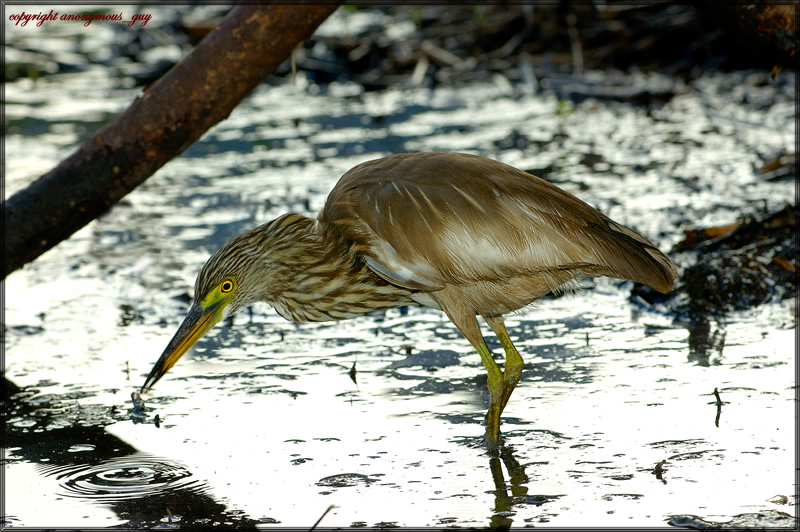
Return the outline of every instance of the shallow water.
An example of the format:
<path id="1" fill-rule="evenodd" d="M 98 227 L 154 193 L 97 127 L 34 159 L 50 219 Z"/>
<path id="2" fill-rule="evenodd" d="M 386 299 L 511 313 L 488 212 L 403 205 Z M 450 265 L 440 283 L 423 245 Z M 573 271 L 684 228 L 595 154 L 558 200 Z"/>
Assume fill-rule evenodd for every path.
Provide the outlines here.
<path id="1" fill-rule="evenodd" d="M 399 151 L 468 151 L 536 171 L 669 250 L 686 227 L 729 223 L 758 204 L 772 210 L 793 199 L 793 183 L 759 181 L 755 171 L 766 156 L 794 145 L 794 84 L 788 76 L 771 85 L 763 73 L 710 74 L 688 85 L 659 75 L 616 77 L 598 73 L 565 84 L 612 83 L 674 88 L 679 94 L 664 106 L 647 108 L 614 101 L 570 100 L 556 89 L 536 94 L 503 84 L 363 93 L 354 85 L 310 86 L 300 72 L 296 85 L 262 86 L 231 115 L 109 212 L 5 281 L 5 377 L 17 387 L 6 402 L 5 526 L 312 526 L 331 504 L 322 526 L 450 525 L 659 526 L 692 522 L 691 516 L 717 523 L 760 512 L 762 526 L 787 526 L 776 511 L 796 516 L 794 307 L 786 300 L 730 315 L 720 323 L 714 348 L 699 352 L 666 307 L 647 307 L 629 299 L 631 284 L 605 279 L 584 282 L 586 289 L 570 297 L 547 298 L 506 323 L 527 365 L 504 415 L 505 453 L 493 457 L 480 446 L 488 394 L 480 358 L 441 313 L 423 308 L 398 309 L 341 323 L 290 324 L 262 304 L 219 326 L 163 378 L 138 408 L 131 400 L 185 314 L 197 271 L 211 252 L 231 236 L 290 210 L 313 216 L 340 175 L 356 163 Z M 73 150 L 80 138 L 137 94 L 92 70 L 7 84 L 6 196 L 21 188 Z M 696 260 L 690 253 L 673 256 L 682 268 Z M 503 351 L 485 326 L 490 349 Z M 718 388 L 723 404 L 718 409 L 713 389 Z"/>

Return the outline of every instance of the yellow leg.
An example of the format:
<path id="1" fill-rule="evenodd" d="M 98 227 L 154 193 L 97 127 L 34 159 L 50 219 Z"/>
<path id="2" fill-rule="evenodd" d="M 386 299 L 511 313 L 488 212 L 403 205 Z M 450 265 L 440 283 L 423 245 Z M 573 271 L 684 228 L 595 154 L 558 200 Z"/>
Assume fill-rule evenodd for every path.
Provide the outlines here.
<path id="1" fill-rule="evenodd" d="M 499 445 L 500 423 L 500 416 L 503 410 L 504 378 L 503 374 L 495 362 L 488 348 L 484 342 L 480 342 L 476 347 L 487 373 L 490 398 L 489 409 L 487 414 L 486 441 L 490 449 L 496 449 Z"/>
<path id="2" fill-rule="evenodd" d="M 500 340 L 506 352 L 506 373 L 502 372 L 495 362 L 481 334 L 474 310 L 464 304 L 462 295 L 459 291 L 446 287 L 442 290 L 432 293 L 441 308 L 477 351 L 487 372 L 490 401 L 487 417 L 486 440 L 487 447 L 491 450 L 497 450 L 500 446 L 500 416 L 513 390 L 520 378 L 523 364 L 522 359 L 513 346 L 500 316 L 485 318 Z"/>
<path id="3" fill-rule="evenodd" d="M 520 380 L 524 362 L 521 356 L 516 349 L 511 340 L 506 330 L 502 316 L 495 316 L 491 317 L 484 317 L 500 341 L 505 351 L 506 355 L 502 385 L 503 389 L 500 404 L 500 412 L 502 413 L 512 393 Z"/>

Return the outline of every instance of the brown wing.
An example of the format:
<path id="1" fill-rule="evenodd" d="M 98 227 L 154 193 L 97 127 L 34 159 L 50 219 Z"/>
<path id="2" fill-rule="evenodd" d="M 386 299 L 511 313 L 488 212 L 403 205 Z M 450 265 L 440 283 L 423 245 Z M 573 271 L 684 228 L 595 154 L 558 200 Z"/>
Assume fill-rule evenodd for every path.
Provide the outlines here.
<path id="1" fill-rule="evenodd" d="M 662 292 L 670 291 L 676 274 L 672 262 L 640 234 L 616 223 L 577 198 L 542 179 L 502 163 L 478 156 L 455 153 L 420 153 L 394 155 L 360 164 L 346 173 L 333 189 L 319 217 L 322 225 L 330 227 L 342 237 L 352 241 L 365 256 L 371 269 L 390 282 L 413 289 L 439 290 L 448 285 L 465 285 L 483 281 L 496 282 L 527 275 L 543 276 L 552 289 L 557 289 L 563 277 L 557 273 L 569 271 L 592 276 L 605 275 L 644 283 Z"/>

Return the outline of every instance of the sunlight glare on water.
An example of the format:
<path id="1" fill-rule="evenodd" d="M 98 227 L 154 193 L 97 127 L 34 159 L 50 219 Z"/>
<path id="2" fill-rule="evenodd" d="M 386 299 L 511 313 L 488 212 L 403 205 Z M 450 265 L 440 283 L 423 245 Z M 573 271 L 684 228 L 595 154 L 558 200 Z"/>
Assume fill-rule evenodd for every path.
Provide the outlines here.
<path id="1" fill-rule="evenodd" d="M 4 477 L 5 484 L 14 488 L 5 490 L 5 504 L 8 509 L 4 519 L 9 527 L 18 526 L 41 528 L 51 526 L 56 521 L 73 523 L 90 522 L 97 526 L 112 526 L 124 524 L 128 521 L 120 517 L 109 507 L 97 504 L 87 499 L 64 497 L 63 489 L 57 478 L 44 476 L 36 463 L 26 462 L 5 466 Z"/>

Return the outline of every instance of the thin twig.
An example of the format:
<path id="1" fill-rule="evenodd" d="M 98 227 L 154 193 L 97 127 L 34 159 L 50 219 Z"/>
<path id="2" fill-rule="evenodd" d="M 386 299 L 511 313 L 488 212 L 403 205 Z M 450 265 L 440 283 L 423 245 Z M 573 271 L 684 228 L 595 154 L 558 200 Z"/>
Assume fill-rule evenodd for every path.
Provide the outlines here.
<path id="1" fill-rule="evenodd" d="M 336 508 L 336 505 L 330 505 L 315 523 L 309 530 L 309 532 L 312 532 L 319 524 L 325 516 L 329 512 L 333 509 Z"/>

